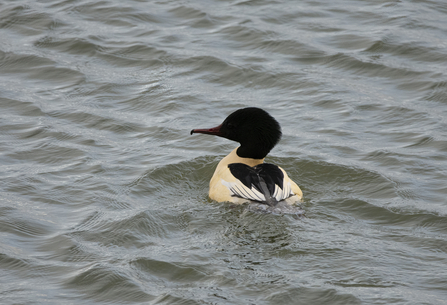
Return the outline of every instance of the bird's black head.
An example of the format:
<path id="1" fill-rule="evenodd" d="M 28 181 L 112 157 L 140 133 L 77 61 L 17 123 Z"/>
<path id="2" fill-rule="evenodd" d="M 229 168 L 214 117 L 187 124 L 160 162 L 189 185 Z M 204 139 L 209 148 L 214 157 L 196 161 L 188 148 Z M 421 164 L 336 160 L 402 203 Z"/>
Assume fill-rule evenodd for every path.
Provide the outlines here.
<path id="1" fill-rule="evenodd" d="M 228 116 L 221 125 L 210 129 L 194 129 L 190 133 L 200 133 L 216 135 L 238 142 L 241 144 L 237 151 L 238 156 L 246 158 L 263 159 L 277 143 L 280 139 L 282 134 L 279 123 L 265 111 L 259 108 L 252 107 L 239 109 Z"/>

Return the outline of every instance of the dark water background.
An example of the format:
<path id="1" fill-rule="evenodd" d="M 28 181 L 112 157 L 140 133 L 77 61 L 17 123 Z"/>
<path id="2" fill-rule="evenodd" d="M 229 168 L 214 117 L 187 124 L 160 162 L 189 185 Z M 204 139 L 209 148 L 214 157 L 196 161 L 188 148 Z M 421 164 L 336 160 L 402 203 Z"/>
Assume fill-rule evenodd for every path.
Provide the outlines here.
<path id="1" fill-rule="evenodd" d="M 0 1 L 0 304 L 447 304 L 447 5 L 445 1 L 363 1 L 357 0 L 253 1 L 128 1 L 106 0 Z M 218 161 L 236 146 L 233 142 L 208 136 L 188 134 L 192 128 L 214 127 L 235 109 L 247 106 L 262 107 L 276 117 L 283 127 L 284 138 L 267 159 L 283 167 L 304 190 L 306 217 L 298 221 L 292 217 L 259 214 L 208 200 L 208 182 Z"/>

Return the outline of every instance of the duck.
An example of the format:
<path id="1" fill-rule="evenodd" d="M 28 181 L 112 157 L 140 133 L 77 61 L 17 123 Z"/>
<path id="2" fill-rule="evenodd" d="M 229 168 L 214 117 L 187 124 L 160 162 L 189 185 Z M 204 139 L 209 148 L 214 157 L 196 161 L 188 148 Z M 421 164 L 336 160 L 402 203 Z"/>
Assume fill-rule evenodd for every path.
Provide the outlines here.
<path id="1" fill-rule="evenodd" d="M 213 128 L 201 129 L 192 129 L 190 134 L 203 134 L 219 136 L 236 142 L 240 144 L 218 163 L 209 185 L 209 198 L 218 202 L 229 202 L 234 204 L 253 203 L 274 207 L 280 204 L 293 205 L 302 200 L 303 194 L 299 186 L 289 178 L 285 170 L 274 164 L 264 162 L 265 158 L 281 139 L 282 135 L 280 124 L 265 110 L 255 107 L 248 107 L 234 111 L 219 125 Z"/>

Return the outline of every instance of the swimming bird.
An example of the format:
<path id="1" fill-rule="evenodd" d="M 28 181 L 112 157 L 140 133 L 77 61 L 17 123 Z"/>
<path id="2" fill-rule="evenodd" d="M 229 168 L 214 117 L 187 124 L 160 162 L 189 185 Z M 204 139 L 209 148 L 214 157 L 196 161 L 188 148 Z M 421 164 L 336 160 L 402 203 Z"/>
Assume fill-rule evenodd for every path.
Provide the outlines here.
<path id="1" fill-rule="evenodd" d="M 288 177 L 287 173 L 279 166 L 264 162 L 265 157 L 278 142 L 282 135 L 280 124 L 272 116 L 262 109 L 254 107 L 250 107 L 237 110 L 229 115 L 219 126 L 207 129 L 191 129 L 191 135 L 195 133 L 214 135 L 238 142 L 240 146 L 236 148 L 219 162 L 210 182 L 209 197 L 213 200 L 220 202 L 230 202 L 238 204 L 253 202 L 265 204 L 273 208 L 279 203 L 290 205 L 302 199 L 302 192 L 298 185 Z"/>

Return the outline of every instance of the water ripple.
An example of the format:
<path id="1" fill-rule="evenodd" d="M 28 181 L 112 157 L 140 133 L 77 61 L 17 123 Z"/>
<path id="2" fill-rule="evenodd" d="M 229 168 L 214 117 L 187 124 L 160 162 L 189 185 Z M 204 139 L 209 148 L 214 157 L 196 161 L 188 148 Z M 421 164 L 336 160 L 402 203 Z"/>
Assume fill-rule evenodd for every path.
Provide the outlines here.
<path id="1" fill-rule="evenodd" d="M 447 258 L 446 195 L 447 108 L 446 97 L 446 7 L 442 1 L 276 1 L 216 1 L 172 2 L 61 0 L 34 2 L 18 0 L 0 4 L 0 233 L 0 295 L 3 303 L 44 304 L 138 303 L 237 304 L 445 304 L 446 294 L 444 273 Z M 237 145 L 219 137 L 189 136 L 189 129 L 216 126 L 233 110 L 248 106 L 263 107 L 282 124 L 283 138 L 266 160 L 279 165 L 303 188 L 305 217 L 296 219 L 288 215 L 260 214 L 246 207 L 214 202 L 208 198 L 208 183 L 219 160 Z"/>

